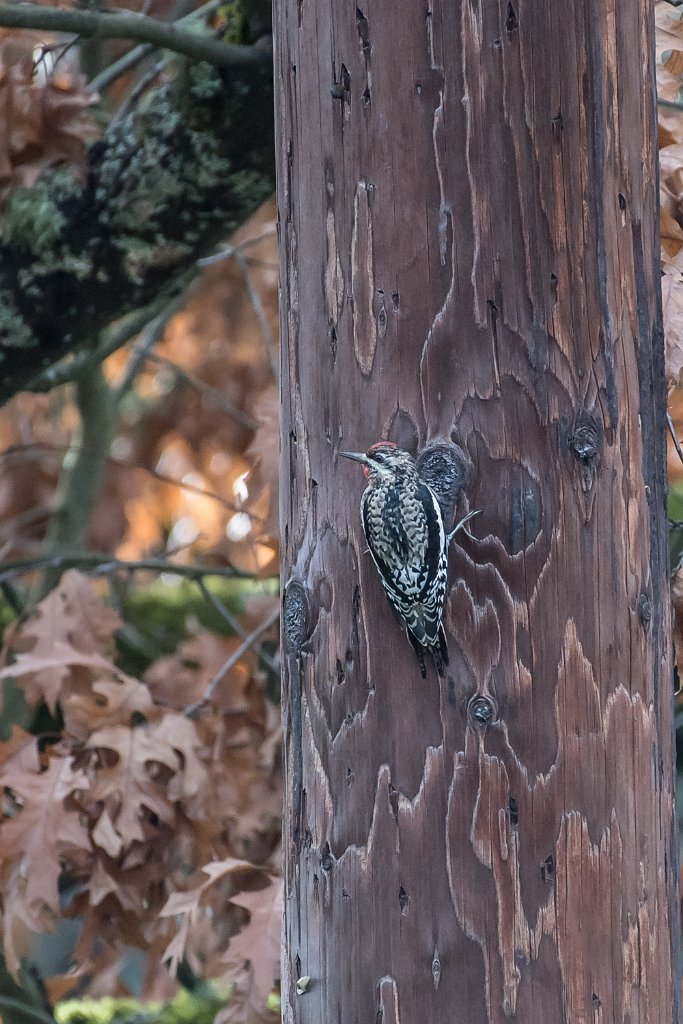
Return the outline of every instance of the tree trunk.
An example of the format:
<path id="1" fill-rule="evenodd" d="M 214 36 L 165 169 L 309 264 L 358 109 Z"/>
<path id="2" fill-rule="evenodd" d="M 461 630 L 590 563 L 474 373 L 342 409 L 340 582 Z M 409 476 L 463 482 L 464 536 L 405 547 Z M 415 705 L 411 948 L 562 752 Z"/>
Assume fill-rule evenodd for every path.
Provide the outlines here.
<path id="1" fill-rule="evenodd" d="M 335 0 L 278 0 L 276 63 L 283 351 L 282 486 L 286 752 L 284 1021 L 300 1024 L 657 1024 L 679 1021 L 677 873 L 665 472 L 663 350 L 659 295 L 652 4 L 647 0 L 442 0 L 354 5 Z M 426 681 L 382 591 L 363 538 L 358 505 L 364 482 L 358 466 L 335 455 L 387 437 L 418 454 L 449 515 L 479 508 L 471 539 L 461 533 L 452 545 L 447 622 L 451 668 L 441 681 L 431 666 Z"/>

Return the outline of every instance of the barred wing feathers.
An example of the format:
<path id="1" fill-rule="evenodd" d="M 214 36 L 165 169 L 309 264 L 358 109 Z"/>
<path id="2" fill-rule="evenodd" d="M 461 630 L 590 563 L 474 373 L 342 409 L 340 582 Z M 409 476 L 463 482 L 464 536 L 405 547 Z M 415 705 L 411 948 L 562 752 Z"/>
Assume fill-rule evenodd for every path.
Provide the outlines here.
<path id="1" fill-rule="evenodd" d="M 440 505 L 433 491 L 420 481 L 412 492 L 401 490 L 394 484 L 366 490 L 361 501 L 362 523 L 370 551 L 390 601 L 396 610 L 422 662 L 420 647 L 429 650 L 441 673 L 443 663 L 448 665 L 448 654 L 442 620 L 447 580 L 447 555 L 446 538 Z"/>

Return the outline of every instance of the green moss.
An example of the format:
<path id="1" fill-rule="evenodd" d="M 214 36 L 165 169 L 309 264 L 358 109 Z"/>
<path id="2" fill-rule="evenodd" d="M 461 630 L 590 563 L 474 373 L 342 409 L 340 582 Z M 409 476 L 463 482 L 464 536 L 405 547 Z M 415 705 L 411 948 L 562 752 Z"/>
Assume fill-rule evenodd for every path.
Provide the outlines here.
<path id="1" fill-rule="evenodd" d="M 223 41 L 229 43 L 241 44 L 244 39 L 246 21 L 243 6 L 242 0 L 227 0 L 229 1 L 221 5 L 217 13 L 224 25 L 222 36 Z"/>
<path id="2" fill-rule="evenodd" d="M 73 253 L 64 242 L 64 232 L 66 221 L 62 205 L 81 194 L 81 186 L 70 171 L 61 169 L 38 181 L 32 188 L 19 188 L 10 197 L 3 222 L 2 241 L 26 261 L 17 269 L 17 282 L 22 292 L 30 298 L 41 295 L 41 280 L 58 272 L 72 276 L 78 280 L 85 280 L 92 272 L 92 261 L 81 253 Z"/>
<path id="3" fill-rule="evenodd" d="M 258 206 L 273 193 L 270 180 L 264 174 L 250 170 L 242 170 L 233 175 L 231 181 L 232 192 L 238 204 L 252 204 Z"/>
<path id="4" fill-rule="evenodd" d="M 50 173 L 49 178 L 39 180 L 32 188 L 19 188 L 11 194 L 3 219 L 2 237 L 5 244 L 22 251 L 36 255 L 44 255 L 55 249 L 61 238 L 65 222 L 61 207 L 64 202 L 80 194 L 81 185 L 70 171 L 62 169 Z"/>
<path id="5" fill-rule="evenodd" d="M 78 281 L 86 280 L 93 272 L 92 260 L 77 256 L 68 251 L 65 247 L 56 245 L 54 250 L 47 252 L 27 266 L 18 269 L 17 278 L 20 287 L 26 295 L 39 297 L 42 293 L 41 279 L 51 276 L 56 270 L 74 277 Z"/>
<path id="6" fill-rule="evenodd" d="M 124 604 L 124 619 L 126 624 L 117 637 L 120 667 L 130 674 L 142 674 L 152 661 L 175 650 L 181 642 L 200 628 L 219 634 L 230 635 L 229 627 L 219 611 L 207 602 L 197 585 L 187 580 L 170 584 L 158 579 L 149 585 L 131 592 Z M 277 594 L 278 580 L 253 581 L 215 577 L 207 579 L 207 587 L 234 616 L 240 616 L 248 599 L 253 597 Z"/>
<path id="7" fill-rule="evenodd" d="M 178 211 L 194 206 L 200 210 L 207 192 L 225 188 L 232 163 L 219 152 L 220 141 L 215 132 L 215 125 L 206 130 L 189 125 L 171 105 L 169 94 L 156 97 L 142 116 L 137 114 L 124 120 L 101 162 L 95 196 L 99 204 L 98 219 L 114 237 L 116 246 L 125 253 L 126 266 L 133 281 L 142 280 L 148 267 L 170 267 L 186 259 L 192 248 L 175 234 L 175 249 L 169 250 L 169 220 L 181 222 Z M 207 93 L 222 85 L 210 68 L 203 77 L 193 70 L 195 77 Z M 191 222 L 193 235 L 197 228 L 196 217 Z M 165 257 L 161 255 L 162 247 L 168 251 Z"/>
<path id="8" fill-rule="evenodd" d="M 99 333 L 113 319 L 151 301 L 184 270 L 238 227 L 274 190 L 272 135 L 272 76 L 266 59 L 262 66 L 224 74 L 204 63 L 181 64 L 176 79 L 159 90 L 151 90 L 141 105 L 111 125 L 104 136 L 90 147 L 88 185 L 84 189 L 66 171 L 50 172 L 35 188 L 14 194 L 10 203 L 0 244 L 0 349 L 2 361 L 0 401 L 25 385 L 76 345 L 91 346 Z"/>
<path id="9" fill-rule="evenodd" d="M 176 266 L 184 265 L 191 250 L 191 245 L 178 242 L 170 242 L 162 239 L 156 244 L 148 244 L 135 237 L 121 236 L 117 240 L 117 247 L 121 248 L 124 253 L 124 265 L 131 281 L 137 284 L 141 284 L 151 270 L 167 270 Z"/>
<path id="10" fill-rule="evenodd" d="M 259 37 L 272 31 L 271 20 L 271 7 L 270 0 L 227 0 L 221 6 L 217 13 L 223 24 L 222 39 L 226 42 L 248 45 L 253 44 Z"/>
<path id="11" fill-rule="evenodd" d="M 108 997 L 97 999 L 69 1000 L 57 1006 L 54 1013 L 57 1024 L 213 1024 L 217 1012 L 225 1005 L 230 992 L 219 992 L 214 988 L 207 985 L 202 987 L 198 995 L 182 989 L 169 1003 L 153 1002 L 144 1004 L 132 999 L 116 999 Z"/>
<path id="12" fill-rule="evenodd" d="M 190 87 L 193 98 L 198 101 L 213 99 L 221 94 L 224 88 L 222 79 L 216 68 L 206 62 L 198 62 L 191 65 L 189 69 L 190 81 Z"/>
<path id="13" fill-rule="evenodd" d="M 14 307 L 11 295 L 0 292 L 0 343 L 3 348 L 28 349 L 36 347 L 38 342 L 21 315 Z M 0 351 L 0 363 L 3 357 L 2 351 Z"/>
<path id="14" fill-rule="evenodd" d="M 56 245 L 64 225 L 64 219 L 48 191 L 45 183 L 39 183 L 32 189 L 22 188 L 13 193 L 8 203 L 3 233 L 5 243 L 28 252 L 43 253 Z"/>

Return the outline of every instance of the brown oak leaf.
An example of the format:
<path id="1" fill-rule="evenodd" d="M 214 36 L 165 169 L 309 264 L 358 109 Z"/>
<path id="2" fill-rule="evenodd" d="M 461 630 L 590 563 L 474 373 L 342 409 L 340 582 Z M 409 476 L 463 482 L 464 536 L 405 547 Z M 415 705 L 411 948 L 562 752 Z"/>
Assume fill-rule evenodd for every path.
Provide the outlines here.
<path id="1" fill-rule="evenodd" d="M 41 769 L 34 742 L 32 751 L 25 747 L 7 761 L 0 770 L 0 785 L 10 793 L 15 806 L 0 822 L 0 871 L 5 907 L 5 935 L 45 930 L 49 923 L 45 916 L 46 909 L 56 916 L 60 911 L 58 881 L 70 857 L 91 849 L 90 838 L 78 810 L 66 806 L 68 799 L 89 787 L 88 778 L 82 770 L 74 768 L 69 757 L 51 757 L 45 770 Z M 20 950 L 13 943 L 8 951 L 6 942 L 6 953 L 11 969 L 17 970 Z"/>

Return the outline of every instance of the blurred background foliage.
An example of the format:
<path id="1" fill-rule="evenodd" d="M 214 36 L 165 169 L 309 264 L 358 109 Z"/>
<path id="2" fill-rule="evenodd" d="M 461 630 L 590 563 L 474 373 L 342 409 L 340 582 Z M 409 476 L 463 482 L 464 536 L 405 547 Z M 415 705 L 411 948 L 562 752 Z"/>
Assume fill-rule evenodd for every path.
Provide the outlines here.
<path id="1" fill-rule="evenodd" d="M 115 318 L 92 341 L 102 359 L 67 359 L 42 393 L 19 393 L 0 410 L 0 625 L 3 631 L 0 716 L 0 896 L 4 958 L 0 971 L 0 1018 L 5 1024 L 56 1021 L 60 1024 L 223 1024 L 277 1020 L 279 1009 L 281 755 L 280 751 L 278 617 L 278 343 L 276 211 L 270 199 L 234 234 L 179 270 L 165 301 L 138 316 Z M 86 182 L 89 147 L 111 126 L 162 88 L 188 75 L 189 62 L 149 47 L 117 74 L 106 75 L 137 49 L 133 42 L 86 40 L 43 31 L 0 30 L 0 225 L 4 238 L 21 229 L 43 233 L 47 253 L 55 227 L 35 202 L 42 183 L 67 172 Z M 205 3 L 171 0 L 53 4 L 44 7 L 134 10 L 160 20 L 190 19 L 188 30 L 241 45 L 269 48 L 270 4 L 258 0 Z"/>

